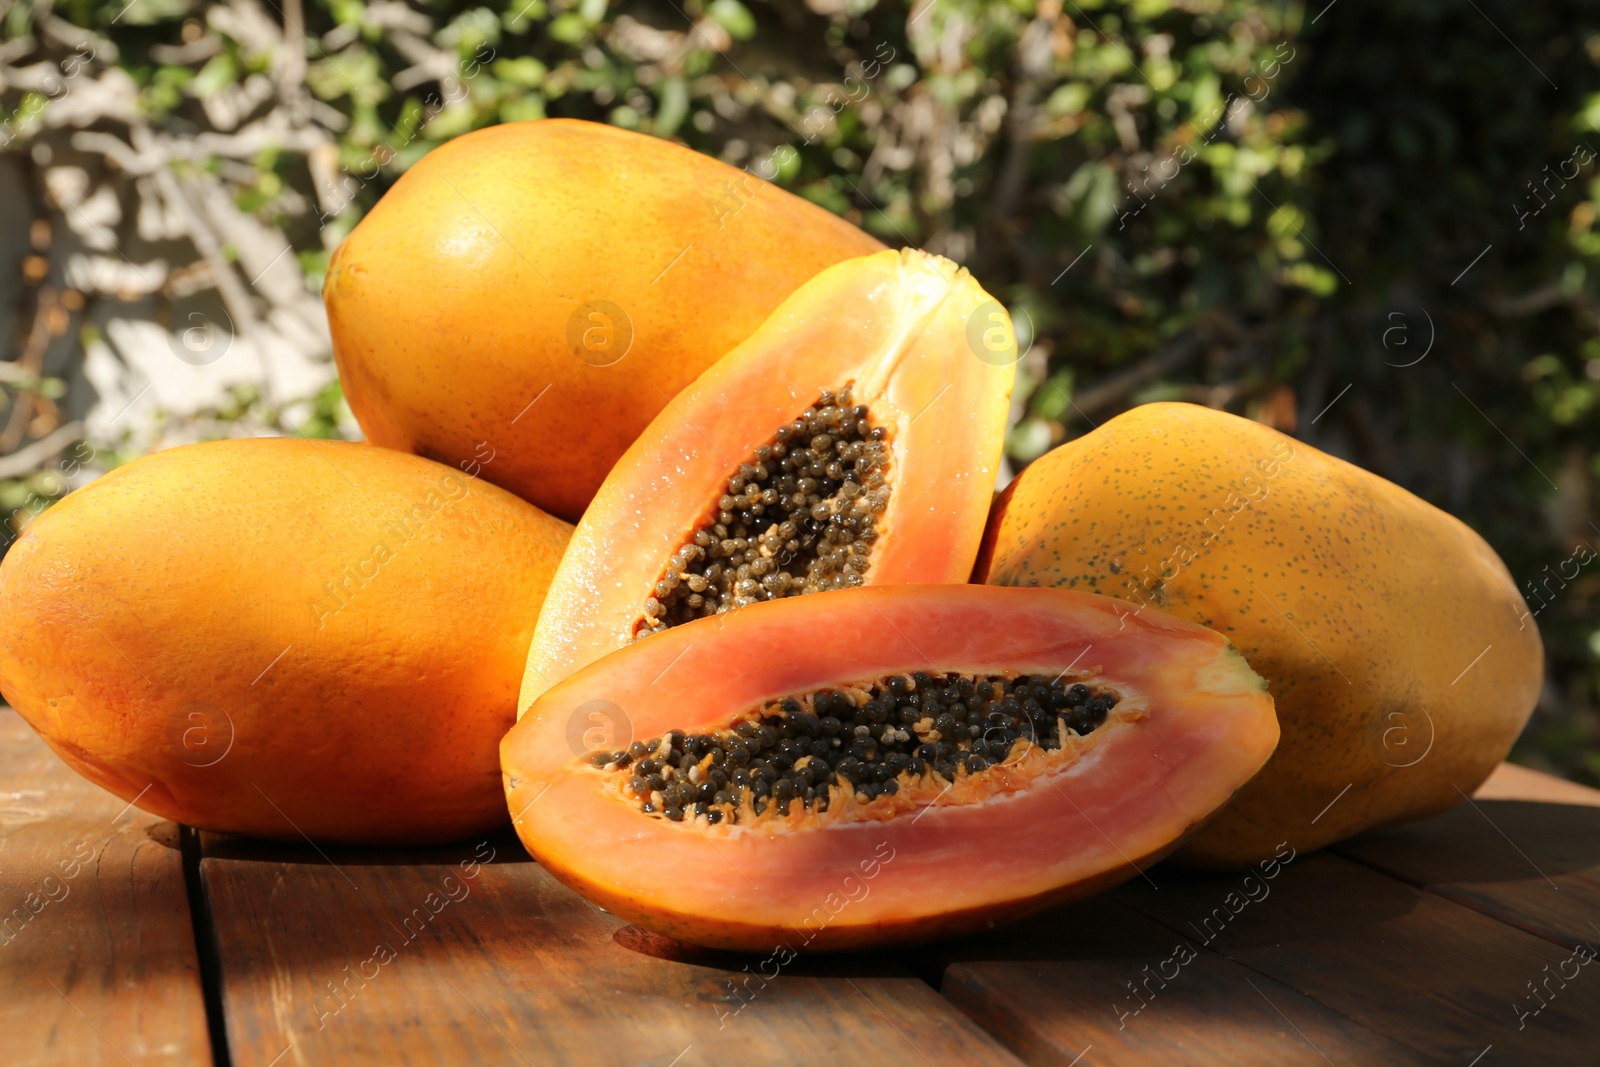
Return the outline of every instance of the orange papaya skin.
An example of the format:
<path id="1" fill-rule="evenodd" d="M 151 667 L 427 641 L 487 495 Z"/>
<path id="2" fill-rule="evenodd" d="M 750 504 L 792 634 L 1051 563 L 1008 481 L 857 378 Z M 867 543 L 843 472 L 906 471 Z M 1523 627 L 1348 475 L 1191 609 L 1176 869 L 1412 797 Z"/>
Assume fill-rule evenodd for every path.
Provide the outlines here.
<path id="1" fill-rule="evenodd" d="M 496 752 L 498 739 L 514 720 L 516 690 L 535 618 L 570 528 L 502 490 L 425 459 L 364 444 L 288 439 L 247 439 L 184 446 L 142 457 L 69 495 L 31 524 L 0 565 L 0 691 L 68 764 L 91 781 L 157 815 L 200 828 L 274 838 L 362 844 L 414 845 L 458 839 L 505 823 Z"/>
<path id="2" fill-rule="evenodd" d="M 1469 527 L 1390 482 L 1252 421 L 1191 404 L 1157 403 L 1142 405 L 1036 460 L 1005 490 L 992 515 L 974 578 L 997 585 L 1075 588 L 1123 599 L 1131 612 L 1158 608 L 1225 633 L 1271 686 L 1283 740 L 1267 766 L 1175 858 L 1199 867 L 1241 867 L 1268 857 L 1280 841 L 1308 851 L 1377 825 L 1429 816 L 1467 798 L 1507 753 L 1531 712 L 1542 684 L 1542 644 L 1531 613 L 1496 553 Z"/>
<path id="3" fill-rule="evenodd" d="M 883 248 L 879 242 L 829 212 L 733 167 L 663 140 L 588 122 L 555 119 L 499 125 L 460 136 L 427 155 L 401 178 L 338 248 L 323 288 L 336 359 L 349 404 L 370 441 L 454 464 L 493 455 L 482 476 L 559 517 L 576 521 L 615 461 L 673 395 L 752 331 L 801 283 L 829 264 Z"/>

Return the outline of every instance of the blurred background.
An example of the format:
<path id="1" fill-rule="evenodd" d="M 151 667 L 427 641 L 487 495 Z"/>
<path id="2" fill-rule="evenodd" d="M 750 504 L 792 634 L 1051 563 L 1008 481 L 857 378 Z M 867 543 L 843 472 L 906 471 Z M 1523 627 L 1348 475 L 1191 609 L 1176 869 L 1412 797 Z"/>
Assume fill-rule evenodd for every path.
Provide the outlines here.
<path id="1" fill-rule="evenodd" d="M 1008 449 L 1013 470 L 1137 402 L 1180 398 L 1248 415 L 1392 479 L 1471 523 L 1501 552 L 1537 613 L 1550 659 L 1549 681 L 1515 759 L 1600 784 L 1600 403 L 1600 164 L 1600 9 L 1563 0 L 1252 3 L 1222 0 L 876 2 L 872 0 L 511 0 L 503 5 L 420 0 L 0 0 L 0 553 L 53 500 L 140 453 L 193 440 L 236 435 L 360 436 L 336 384 L 319 291 L 330 252 L 402 172 L 436 144 L 479 126 L 550 116 L 590 118 L 676 140 L 767 176 L 896 245 L 924 246 L 962 262 L 1011 307 L 1026 351 Z"/>

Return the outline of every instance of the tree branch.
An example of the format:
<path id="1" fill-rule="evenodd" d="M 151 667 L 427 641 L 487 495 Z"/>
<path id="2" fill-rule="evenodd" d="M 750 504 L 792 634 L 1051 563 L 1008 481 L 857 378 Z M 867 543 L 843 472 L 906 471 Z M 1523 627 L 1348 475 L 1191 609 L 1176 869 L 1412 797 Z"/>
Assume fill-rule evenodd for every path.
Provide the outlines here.
<path id="1" fill-rule="evenodd" d="M 1178 335 L 1163 346 L 1131 366 L 1095 383 L 1081 391 L 1074 391 L 1072 403 L 1080 413 L 1087 415 L 1121 400 L 1140 386 L 1175 371 L 1200 354 L 1206 346 L 1206 339 L 1198 333 L 1188 332 Z"/>
<path id="2" fill-rule="evenodd" d="M 63 425 L 44 437 L 15 452 L 0 458 L 0 479 L 14 479 L 33 473 L 47 461 L 77 442 L 84 440 L 85 428 L 81 422 L 75 421 Z"/>

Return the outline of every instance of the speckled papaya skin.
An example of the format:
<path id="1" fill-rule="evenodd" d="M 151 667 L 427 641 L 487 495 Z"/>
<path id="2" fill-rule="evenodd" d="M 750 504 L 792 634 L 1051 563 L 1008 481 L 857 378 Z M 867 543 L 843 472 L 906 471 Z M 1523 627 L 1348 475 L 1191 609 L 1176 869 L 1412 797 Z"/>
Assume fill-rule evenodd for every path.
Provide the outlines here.
<path id="1" fill-rule="evenodd" d="M 76 491 L 33 521 L 0 565 L 0 692 L 74 771 L 147 811 L 194 827 L 271 838 L 357 844 L 418 845 L 460 839 L 506 822 L 497 761 L 498 740 L 514 721 L 517 687 L 536 617 L 571 527 L 478 478 L 421 458 L 365 444 L 280 438 L 196 443 L 143 456 Z"/>
<path id="2" fill-rule="evenodd" d="M 974 580 L 996 585 L 1065 587 L 1106 594 L 1128 602 L 1130 613 L 1154 608 L 1197 621 L 1228 636 L 1269 684 L 1281 725 L 1281 742 L 1268 764 L 1175 858 L 1197 866 L 1241 867 L 1264 858 L 1285 839 L 1301 850 L 1315 849 L 1374 826 L 1436 814 L 1467 797 L 1507 753 L 1531 712 L 1542 684 L 1543 648 L 1531 614 L 1499 556 L 1468 526 L 1388 481 L 1252 421 L 1188 404 L 1156 403 L 1136 408 L 1030 464 L 995 503 Z"/>
<path id="3" fill-rule="evenodd" d="M 334 351 L 348 402 L 370 442 L 455 464 L 477 460 L 485 478 L 561 518 L 576 521 L 618 458 L 675 394 L 754 330 L 801 284 L 832 263 L 882 250 L 880 242 L 838 217 L 743 170 L 659 138 L 584 121 L 553 119 L 497 125 L 465 134 L 430 152 L 394 185 L 338 248 L 323 289 Z"/>

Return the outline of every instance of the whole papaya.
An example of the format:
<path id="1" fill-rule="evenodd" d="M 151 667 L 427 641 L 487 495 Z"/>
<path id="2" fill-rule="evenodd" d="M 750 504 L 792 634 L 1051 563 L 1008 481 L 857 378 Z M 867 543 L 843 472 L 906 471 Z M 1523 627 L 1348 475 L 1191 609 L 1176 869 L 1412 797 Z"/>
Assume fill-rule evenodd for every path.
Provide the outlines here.
<path id="1" fill-rule="evenodd" d="M 1239 867 L 1268 857 L 1283 840 L 1306 851 L 1374 826 L 1431 815 L 1468 797 L 1506 754 L 1530 714 L 1542 684 L 1542 644 L 1528 608 L 1498 555 L 1468 526 L 1384 479 L 1251 421 L 1191 404 L 1155 403 L 1136 408 L 1037 460 L 1018 476 L 995 505 L 975 576 L 987 584 L 1068 587 L 1120 597 L 1133 615 L 1149 607 L 1197 621 L 1227 635 L 1269 684 L 1280 720 L 1281 742 L 1268 763 L 1175 857 L 1196 866 Z"/>
<path id="2" fill-rule="evenodd" d="M 827 265 L 882 249 L 881 243 L 824 210 L 734 167 L 663 140 L 579 120 L 544 120 L 501 125 L 464 135 L 431 152 L 405 174 L 346 239 L 332 258 L 324 293 L 338 366 L 349 404 L 370 441 L 455 464 L 490 450 L 498 457 L 484 476 L 559 517 L 576 520 L 622 453 L 676 393 L 756 328 L 795 289 Z"/>
<path id="3" fill-rule="evenodd" d="M 502 490 L 429 460 L 364 444 L 290 439 L 251 439 L 184 446 L 143 457 L 78 490 L 35 520 L 0 564 L 0 691 L 58 754 L 85 777 L 150 812 L 196 827 L 268 837 L 368 844 L 420 844 L 462 838 L 507 820 L 498 771 L 497 742 L 515 720 L 518 687 L 535 620 L 571 528 Z"/>

